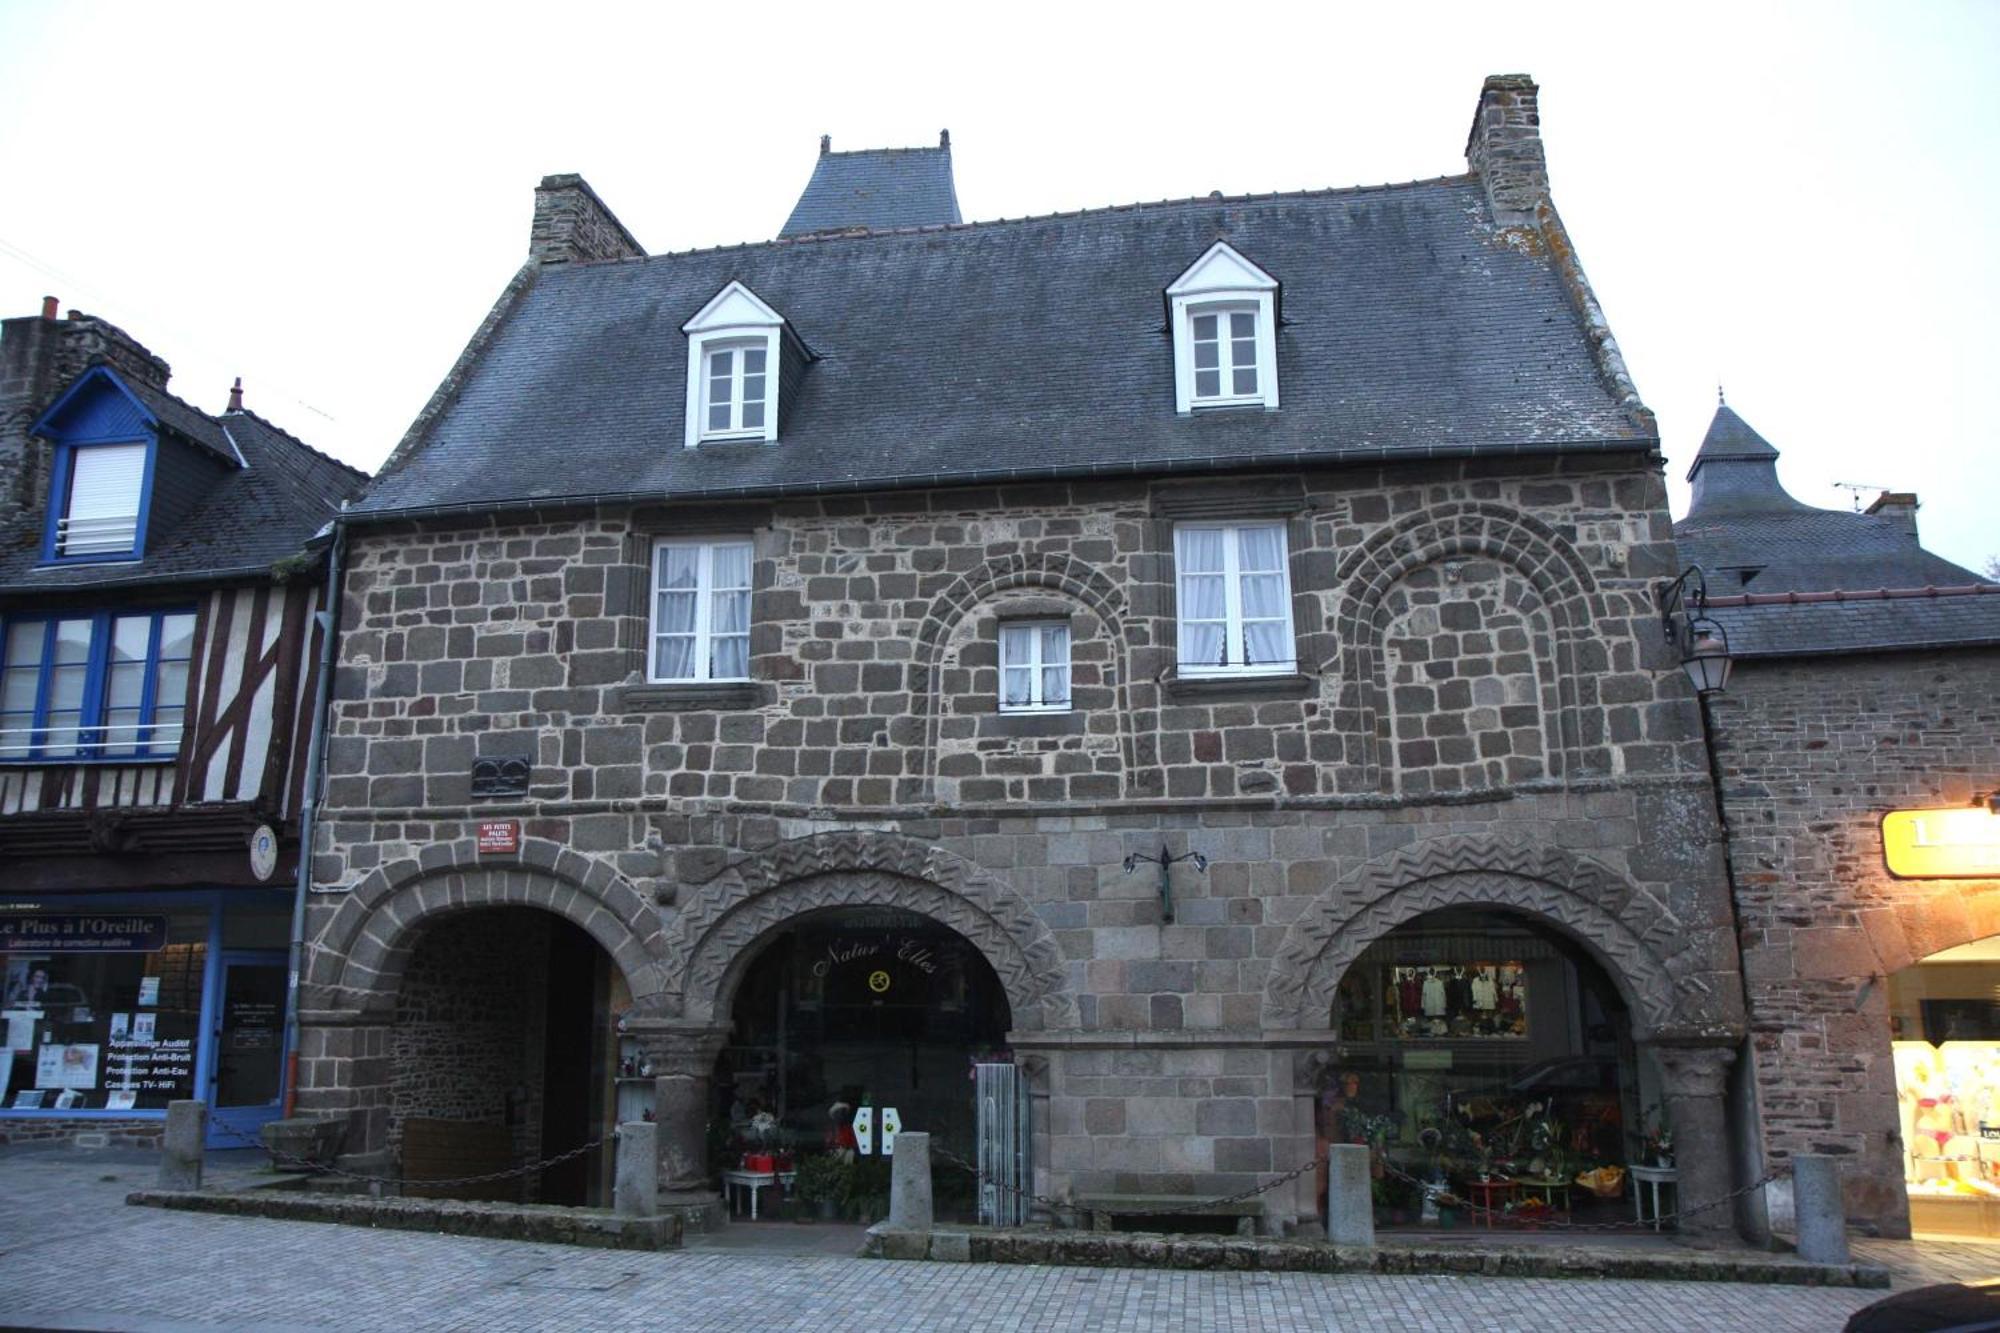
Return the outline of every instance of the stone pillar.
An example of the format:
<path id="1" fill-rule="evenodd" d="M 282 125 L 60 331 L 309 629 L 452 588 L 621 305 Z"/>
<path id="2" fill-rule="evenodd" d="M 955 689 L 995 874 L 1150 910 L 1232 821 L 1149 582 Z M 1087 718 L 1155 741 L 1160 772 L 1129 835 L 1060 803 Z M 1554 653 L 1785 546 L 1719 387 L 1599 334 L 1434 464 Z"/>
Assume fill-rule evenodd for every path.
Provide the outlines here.
<path id="1" fill-rule="evenodd" d="M 711 1164 L 706 1159 L 708 1123 L 711 1111 L 710 1085 L 716 1059 L 728 1039 L 729 1028 L 659 1019 L 631 1018 L 624 1030 L 636 1039 L 654 1071 L 656 1095 L 657 1145 L 660 1189 L 669 1195 L 708 1194 Z"/>
<path id="2" fill-rule="evenodd" d="M 192 1191 L 201 1189 L 204 1146 L 208 1105 L 202 1100 L 175 1100 L 168 1103 L 157 1182 L 158 1189 L 173 1191 Z"/>
<path id="3" fill-rule="evenodd" d="M 635 1121 L 618 1125 L 614 1172 L 614 1210 L 618 1216 L 646 1218 L 658 1215 L 658 1168 L 657 1127 L 654 1123 Z"/>
<path id="4" fill-rule="evenodd" d="M 1648 1044 L 1661 1071 L 1662 1094 L 1673 1135 L 1677 1171 L 1677 1208 L 1681 1213 L 1726 1197 L 1732 1190 L 1731 1140 L 1725 1101 L 1728 1071 L 1737 1054 L 1733 1046 L 1656 1042 Z M 1681 1219 L 1681 1233 L 1696 1238 L 1723 1239 L 1735 1235 L 1735 1210 L 1726 1203 Z"/>
<path id="5" fill-rule="evenodd" d="M 1372 1246 L 1375 1242 L 1372 1194 L 1371 1149 L 1364 1144 L 1331 1144 L 1328 1150 L 1328 1204 L 1327 1239 L 1335 1245 Z"/>
<path id="6" fill-rule="evenodd" d="M 1837 1163 L 1833 1157 L 1814 1155 L 1795 1155 L 1792 1160 L 1797 1249 L 1800 1258 L 1813 1263 L 1841 1265 L 1849 1262 L 1845 1212 Z"/>
<path id="7" fill-rule="evenodd" d="M 889 1226 L 918 1231 L 931 1231 L 934 1219 L 929 1132 L 903 1131 L 897 1135 L 892 1156 L 892 1172 Z"/>

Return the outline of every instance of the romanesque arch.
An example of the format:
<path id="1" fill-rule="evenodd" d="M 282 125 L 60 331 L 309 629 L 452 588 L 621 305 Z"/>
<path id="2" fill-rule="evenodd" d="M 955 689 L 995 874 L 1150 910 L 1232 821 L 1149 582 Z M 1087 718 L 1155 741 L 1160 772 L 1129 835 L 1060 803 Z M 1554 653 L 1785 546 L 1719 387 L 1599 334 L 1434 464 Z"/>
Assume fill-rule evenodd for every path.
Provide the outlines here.
<path id="1" fill-rule="evenodd" d="M 1559 928 L 1587 949 L 1605 968 L 1631 1008 L 1635 1032 L 1640 1038 L 1686 1026 L 1707 995 L 1699 974 L 1699 941 L 1659 898 L 1602 863 L 1551 847 L 1476 836 L 1425 841 L 1369 862 L 1320 897 L 1292 924 L 1272 964 L 1264 993 L 1263 1022 L 1267 1028 L 1313 1027 L 1326 1022 L 1341 975 L 1369 946 L 1415 916 L 1449 907 L 1490 907 L 1518 912 Z"/>
<path id="2" fill-rule="evenodd" d="M 639 1007 L 652 1007 L 665 987 L 665 941 L 657 910 L 608 866 L 544 839 L 525 838 L 517 859 L 481 858 L 470 839 L 428 847 L 420 858 L 403 858 L 377 867 L 345 894 L 333 916 L 309 943 L 303 986 L 305 1008 L 385 1013 L 394 1009 L 396 991 L 419 927 L 440 915 L 486 907 L 532 907 L 564 917 L 590 934 L 622 971 Z"/>
<path id="3" fill-rule="evenodd" d="M 1099 569 L 1061 553 L 1018 552 L 990 559 L 963 574 L 933 600 L 918 626 L 914 646 L 912 696 L 926 727 L 921 771 L 927 783 L 935 776 L 938 753 L 945 649 L 952 629 L 977 605 L 1011 591 L 1039 591 L 1053 594 L 1090 610 L 1099 620 L 1112 643 L 1112 666 L 1115 673 L 1120 752 L 1127 775 L 1136 770 L 1129 727 L 1129 648 L 1125 623 L 1126 603 L 1122 591 Z"/>
<path id="4" fill-rule="evenodd" d="M 1363 743 L 1363 784 L 1383 786 L 1389 770 L 1384 753 L 1383 720 L 1388 716 L 1383 637 L 1390 615 L 1384 603 L 1391 590 L 1413 570 L 1455 558 L 1486 557 L 1512 569 L 1534 588 L 1553 633 L 1557 701 L 1548 758 L 1551 774 L 1576 774 L 1584 763 L 1576 646 L 1591 624 L 1588 599 L 1597 589 L 1596 579 L 1572 546 L 1544 522 L 1501 504 L 1469 501 L 1434 505 L 1372 536 L 1345 559 L 1337 575 L 1341 591 L 1333 618 L 1341 667 L 1341 708 L 1353 711 Z"/>
<path id="5" fill-rule="evenodd" d="M 689 1019 L 708 1021 L 726 1016 L 737 980 L 766 937 L 799 915 L 834 907 L 884 906 L 917 912 L 957 931 L 982 952 L 1006 991 L 1017 1029 L 1058 1029 L 1078 1026 L 1075 1002 L 1066 985 L 1061 952 L 1052 933 L 1028 901 L 1009 886 L 964 859 L 929 844 L 885 833 L 851 830 L 793 839 L 732 864 L 712 881 L 686 894 L 665 944 L 672 986 L 664 1008 Z"/>

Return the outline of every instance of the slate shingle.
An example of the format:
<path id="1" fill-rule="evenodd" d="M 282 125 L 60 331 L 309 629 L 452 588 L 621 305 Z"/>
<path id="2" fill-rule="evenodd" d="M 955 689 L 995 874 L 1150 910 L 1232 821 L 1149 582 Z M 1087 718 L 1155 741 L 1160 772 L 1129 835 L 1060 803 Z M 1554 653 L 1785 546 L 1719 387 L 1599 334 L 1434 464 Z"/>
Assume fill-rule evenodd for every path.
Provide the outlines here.
<path id="1" fill-rule="evenodd" d="M 962 221 L 956 196 L 949 146 L 836 152 L 822 151 L 816 162 L 814 172 L 779 235 L 785 237 L 858 228 L 877 230 L 957 224 Z"/>
<path id="2" fill-rule="evenodd" d="M 1492 227 L 1478 179 L 1458 177 L 1398 186 L 1229 200 L 1209 199 L 924 231 L 772 243 L 545 270 L 503 324 L 456 397 L 401 467 L 378 478 L 357 510 L 374 513 L 592 496 L 686 498 L 1028 477 L 1656 445 L 1606 386 L 1564 284 L 1547 255 Z M 1278 359 L 1282 409 L 1176 414 L 1163 289 L 1220 236 L 1282 282 Z M 785 317 L 814 354 L 776 442 L 683 447 L 686 341 L 678 327 L 732 279 L 741 281 Z"/>

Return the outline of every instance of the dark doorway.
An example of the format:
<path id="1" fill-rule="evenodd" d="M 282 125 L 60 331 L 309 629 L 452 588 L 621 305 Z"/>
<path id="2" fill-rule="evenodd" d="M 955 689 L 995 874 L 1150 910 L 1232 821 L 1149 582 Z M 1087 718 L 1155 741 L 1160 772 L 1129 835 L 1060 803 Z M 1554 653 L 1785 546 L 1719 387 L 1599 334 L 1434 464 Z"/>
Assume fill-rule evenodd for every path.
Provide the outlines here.
<path id="1" fill-rule="evenodd" d="M 483 908 L 437 918 L 426 925 L 414 944 L 399 992 L 392 1038 L 391 1137 L 410 1194 L 591 1205 L 602 1202 L 605 1148 L 549 1169 L 472 1185 L 426 1184 L 528 1166 L 596 1139 L 608 1118 L 608 958 L 588 934 L 562 917 L 528 908 Z"/>

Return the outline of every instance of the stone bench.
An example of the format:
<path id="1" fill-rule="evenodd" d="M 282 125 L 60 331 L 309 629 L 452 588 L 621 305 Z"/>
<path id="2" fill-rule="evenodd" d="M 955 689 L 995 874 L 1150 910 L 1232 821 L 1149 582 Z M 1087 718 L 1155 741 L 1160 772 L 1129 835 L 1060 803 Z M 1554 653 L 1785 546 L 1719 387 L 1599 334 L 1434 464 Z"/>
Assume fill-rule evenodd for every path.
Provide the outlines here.
<path id="1" fill-rule="evenodd" d="M 1234 1218 L 1236 1236 L 1255 1236 L 1265 1205 L 1260 1197 L 1223 1203 L 1206 1203 L 1197 1196 L 1164 1194 L 1089 1194 L 1077 1196 L 1074 1202 L 1086 1229 L 1099 1232 L 1115 1231 L 1118 1219 L 1139 1220 L 1158 1218 L 1167 1221 L 1189 1218 Z M 1137 1227 L 1133 1229 L 1163 1229 Z"/>

